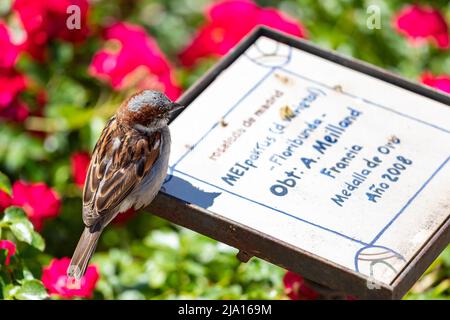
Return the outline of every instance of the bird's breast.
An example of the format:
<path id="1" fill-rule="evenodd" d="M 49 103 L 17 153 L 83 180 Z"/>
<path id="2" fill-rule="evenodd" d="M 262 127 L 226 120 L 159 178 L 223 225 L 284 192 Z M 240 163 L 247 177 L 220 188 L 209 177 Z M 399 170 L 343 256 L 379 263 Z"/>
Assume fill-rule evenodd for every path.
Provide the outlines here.
<path id="1" fill-rule="evenodd" d="M 136 186 L 129 198 L 134 204 L 134 209 L 139 209 L 150 204 L 159 191 L 167 174 L 171 143 L 170 129 L 167 126 L 161 129 L 161 134 L 160 155 L 148 174 L 143 178 L 140 184 Z"/>

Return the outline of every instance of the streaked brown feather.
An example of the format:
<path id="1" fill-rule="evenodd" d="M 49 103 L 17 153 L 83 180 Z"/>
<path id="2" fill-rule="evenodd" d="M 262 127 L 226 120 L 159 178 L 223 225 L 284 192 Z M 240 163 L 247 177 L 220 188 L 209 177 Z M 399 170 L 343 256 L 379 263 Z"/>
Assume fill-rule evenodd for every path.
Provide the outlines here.
<path id="1" fill-rule="evenodd" d="M 95 147 L 88 171 L 84 190 L 83 201 L 83 221 L 87 226 L 91 226 L 97 223 L 102 219 L 106 219 L 112 214 L 116 214 L 115 210 L 126 197 L 141 180 L 151 169 L 153 165 L 158 158 L 160 153 L 161 133 L 157 131 L 151 134 L 147 134 L 130 127 L 125 128 L 117 124 L 115 117 L 113 117 L 103 131 Z M 122 143 L 116 148 L 114 148 L 114 142 L 118 137 Z"/>

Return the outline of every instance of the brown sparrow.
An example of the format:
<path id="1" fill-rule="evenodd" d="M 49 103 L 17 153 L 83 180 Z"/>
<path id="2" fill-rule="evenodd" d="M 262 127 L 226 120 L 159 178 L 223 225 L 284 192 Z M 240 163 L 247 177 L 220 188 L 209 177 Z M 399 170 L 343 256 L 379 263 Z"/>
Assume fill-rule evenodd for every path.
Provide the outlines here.
<path id="1" fill-rule="evenodd" d="M 94 148 L 83 191 L 83 209 L 82 216 L 85 227 L 74 253 L 67 274 L 71 282 L 78 283 L 84 274 L 90 259 L 94 252 L 102 230 L 120 213 L 125 211 L 132 207 L 137 210 L 150 204 L 161 187 L 167 172 L 171 140 L 168 124 L 170 113 L 183 107 L 171 101 L 163 93 L 150 90 L 145 90 L 132 96 L 122 103 L 115 115 L 109 120 Z"/>

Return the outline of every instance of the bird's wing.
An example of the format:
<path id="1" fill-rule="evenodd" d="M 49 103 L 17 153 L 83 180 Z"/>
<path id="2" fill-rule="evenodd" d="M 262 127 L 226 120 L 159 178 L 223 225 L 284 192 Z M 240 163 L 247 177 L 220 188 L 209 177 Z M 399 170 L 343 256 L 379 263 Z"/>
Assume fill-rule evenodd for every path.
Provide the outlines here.
<path id="1" fill-rule="evenodd" d="M 119 126 L 113 117 L 103 131 L 95 147 L 88 171 L 83 194 L 83 220 L 86 226 L 91 226 L 104 219 L 108 219 L 111 214 L 117 214 L 115 210 L 121 203 L 149 172 L 160 155 L 161 138 L 161 134 L 158 130 L 150 134 L 145 134 L 132 128 L 124 129 Z"/>

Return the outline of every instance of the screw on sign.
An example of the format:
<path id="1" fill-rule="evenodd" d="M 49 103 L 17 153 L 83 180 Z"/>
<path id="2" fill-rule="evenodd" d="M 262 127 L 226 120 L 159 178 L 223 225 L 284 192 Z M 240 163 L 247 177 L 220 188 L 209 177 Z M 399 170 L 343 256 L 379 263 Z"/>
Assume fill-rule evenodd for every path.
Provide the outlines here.
<path id="1" fill-rule="evenodd" d="M 373 278 L 372 277 L 367 280 L 367 288 L 371 290 L 381 289 L 381 287 L 380 283 Z"/>

